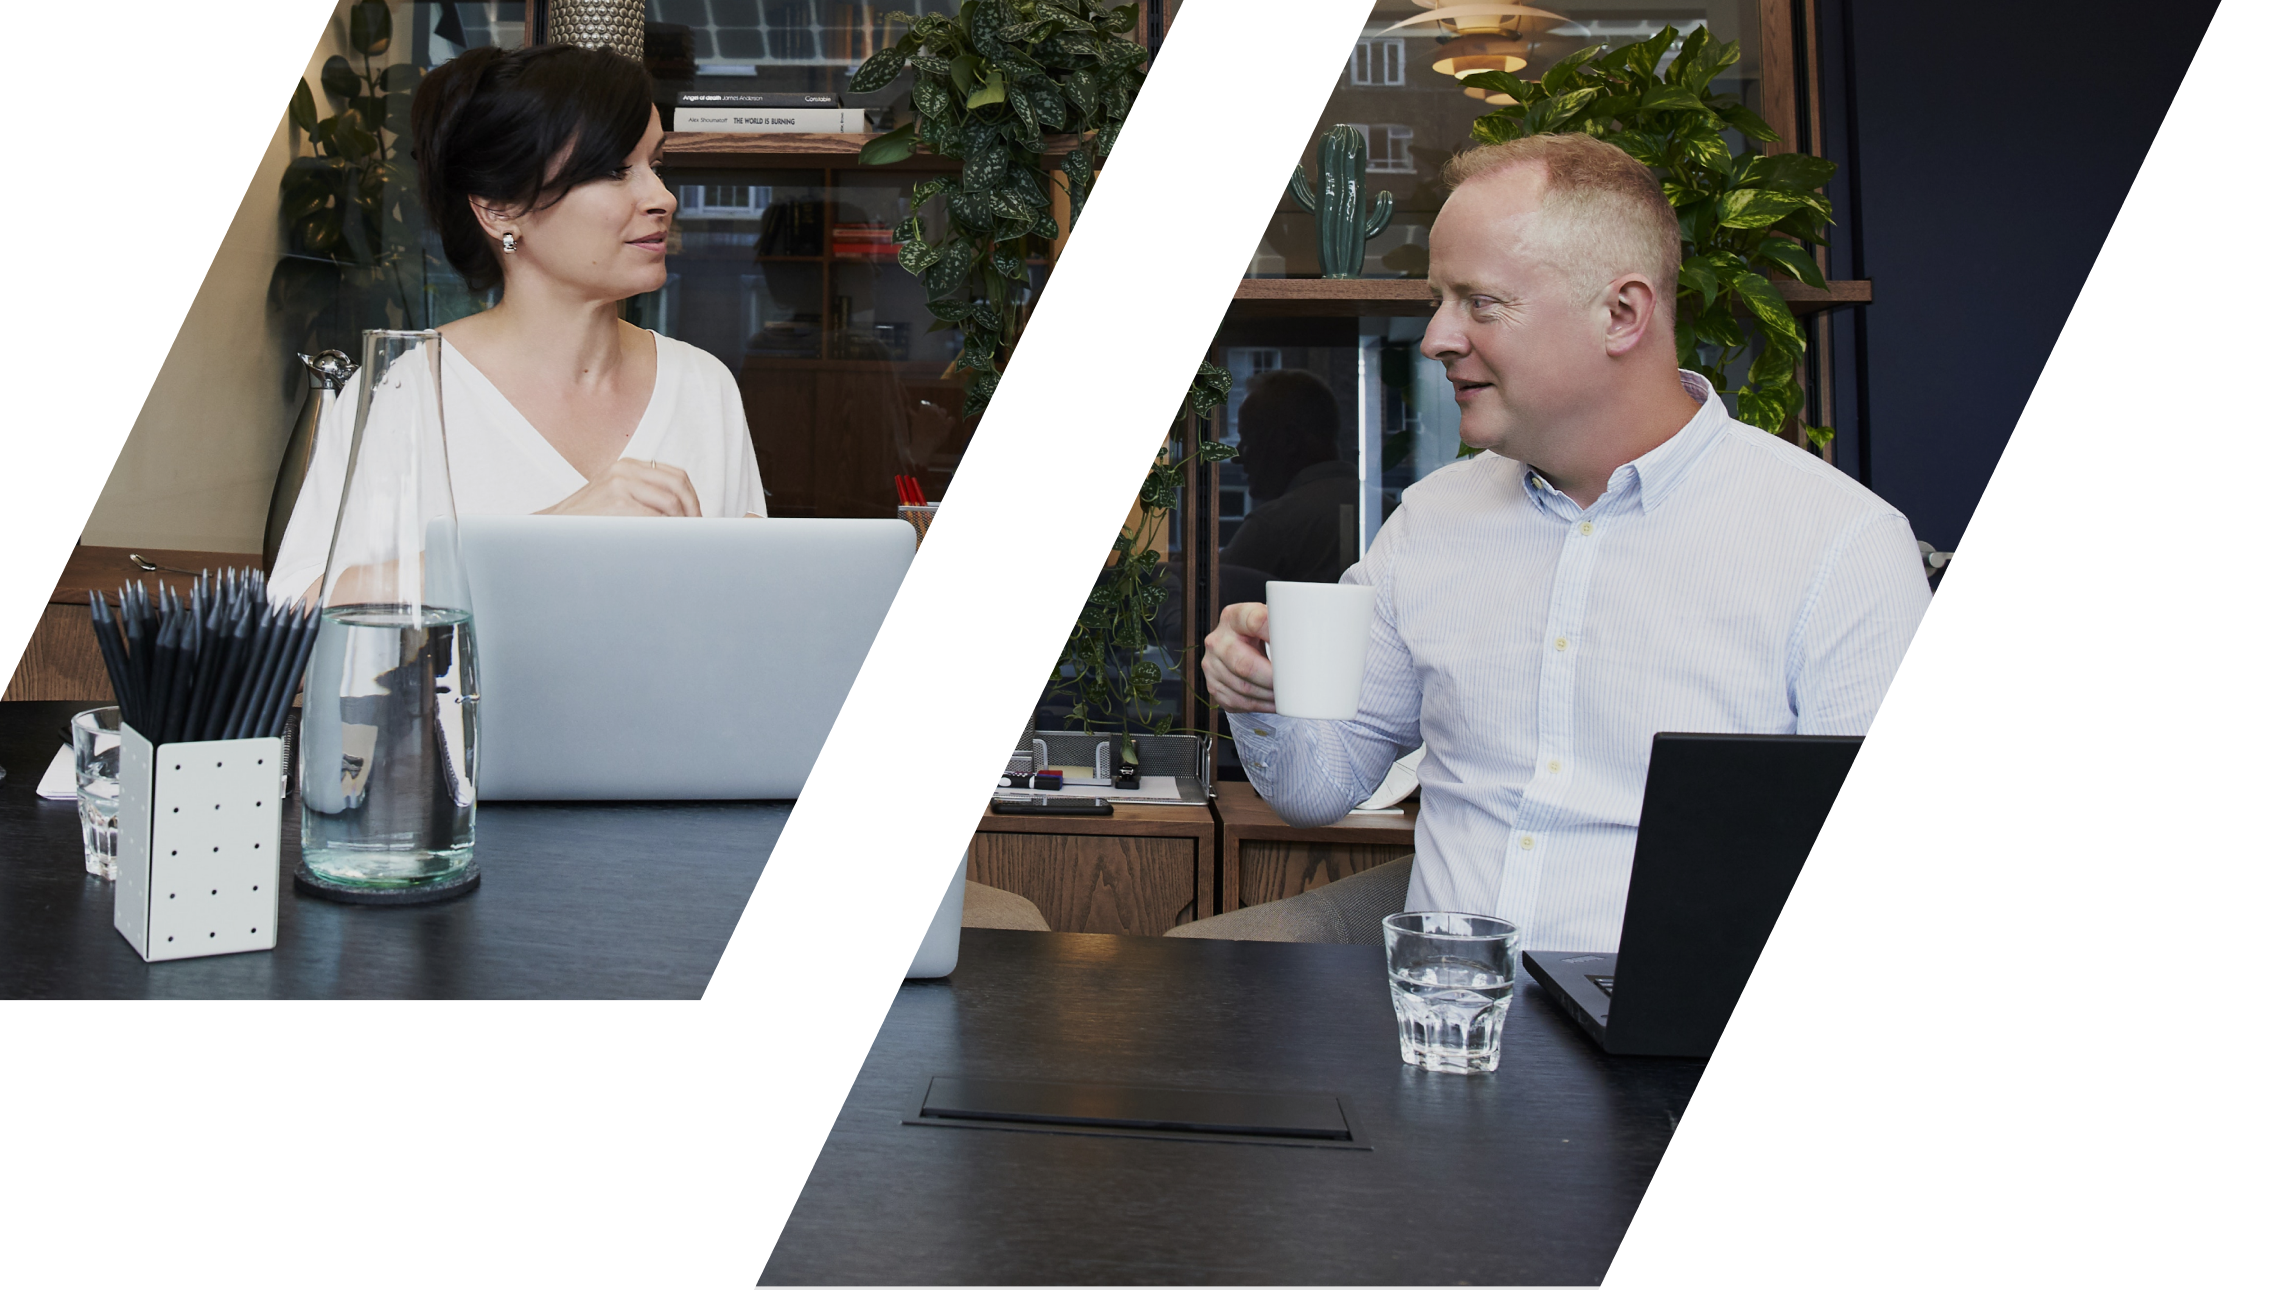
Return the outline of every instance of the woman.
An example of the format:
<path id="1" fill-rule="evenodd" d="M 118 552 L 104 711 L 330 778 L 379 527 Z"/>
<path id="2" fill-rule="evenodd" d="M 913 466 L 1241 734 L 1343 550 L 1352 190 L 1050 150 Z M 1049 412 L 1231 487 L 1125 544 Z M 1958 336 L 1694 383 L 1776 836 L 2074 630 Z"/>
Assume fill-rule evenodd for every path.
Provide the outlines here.
<path id="1" fill-rule="evenodd" d="M 728 368 L 705 352 L 621 321 L 618 303 L 665 284 L 664 247 L 677 202 L 657 174 L 663 134 L 646 73 L 638 63 L 614 53 L 566 46 L 471 50 L 427 75 L 413 102 L 413 136 L 423 205 L 451 263 L 475 291 L 503 286 L 497 306 L 442 327 L 442 391 L 455 505 L 459 513 L 669 516 L 764 516 L 763 491 L 737 385 Z M 352 393 L 320 432 L 308 473 L 278 554 L 270 585 L 287 594 L 320 581 L 346 472 Z"/>

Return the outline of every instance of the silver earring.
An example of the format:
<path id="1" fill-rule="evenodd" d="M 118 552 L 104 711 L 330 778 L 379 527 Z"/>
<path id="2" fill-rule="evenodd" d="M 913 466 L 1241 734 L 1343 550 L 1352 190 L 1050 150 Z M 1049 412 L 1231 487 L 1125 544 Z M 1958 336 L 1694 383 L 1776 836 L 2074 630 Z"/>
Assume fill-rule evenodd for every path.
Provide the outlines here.
<path id="1" fill-rule="evenodd" d="M 502 248 L 505 253 L 512 253 L 516 251 L 518 242 L 516 235 L 509 231 L 502 235 Z"/>

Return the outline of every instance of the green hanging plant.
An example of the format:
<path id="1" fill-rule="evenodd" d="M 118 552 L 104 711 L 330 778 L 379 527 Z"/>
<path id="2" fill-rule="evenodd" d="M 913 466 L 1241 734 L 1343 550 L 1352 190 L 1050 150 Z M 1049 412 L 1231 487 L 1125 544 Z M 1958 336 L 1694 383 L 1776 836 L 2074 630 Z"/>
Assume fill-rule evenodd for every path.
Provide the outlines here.
<path id="1" fill-rule="evenodd" d="M 990 401 L 1031 301 L 1030 262 L 1043 256 L 1062 231 L 1051 212 L 1053 187 L 1065 191 L 1071 221 L 1077 221 L 1099 167 L 1106 161 L 1144 79 L 1142 47 L 1121 37 L 1137 24 L 1135 4 L 1107 7 L 1090 0 L 966 0 L 954 16 L 890 13 L 886 20 L 908 26 L 898 41 L 867 58 L 848 83 L 853 92 L 879 91 L 912 68 L 915 120 L 870 141 L 859 155 L 863 165 L 903 161 L 921 149 L 963 161 L 960 172 L 924 181 L 912 192 L 914 211 L 895 229 L 901 267 L 922 278 L 935 329 L 957 327 L 963 344 L 951 370 L 971 371 L 963 414 L 979 415 Z M 1072 135 L 1073 144 L 1056 166 L 1047 153 L 1046 135 Z"/>
<path id="2" fill-rule="evenodd" d="M 1707 376 L 1717 391 L 1736 394 L 1738 418 L 1776 434 L 1797 426 L 1818 449 L 1831 442 L 1831 428 L 1803 424 L 1805 396 L 1796 378 L 1806 335 L 1767 274 L 1780 273 L 1819 288 L 1825 283 L 1808 245 L 1823 245 L 1832 207 L 1819 190 L 1835 173 L 1834 162 L 1801 153 L 1764 154 L 1752 145 L 1780 143 L 1779 136 L 1735 95 L 1712 93 L 1711 82 L 1740 59 L 1739 44 L 1715 38 L 1706 27 L 1694 28 L 1661 76 L 1655 70 L 1679 34 L 1670 25 L 1648 40 L 1613 50 L 1596 44 L 1560 60 L 1534 83 L 1503 73 L 1475 74 L 1465 83 L 1510 95 L 1516 101 L 1475 121 L 1472 136 L 1487 145 L 1542 133 L 1582 132 L 1606 140 L 1656 171 L 1679 220 L 1684 253 L 1677 292 L 1676 337 L 1681 365 Z M 1730 390 L 1728 369 L 1746 355 L 1751 359 L 1742 384 Z M 1730 151 L 1728 134 L 1736 134 L 1742 152 Z"/>
<path id="3" fill-rule="evenodd" d="M 962 345 L 949 371 L 969 370 L 963 415 L 980 416 L 992 399 L 1033 299 L 1030 267 L 1063 232 L 1052 214 L 1052 190 L 1063 190 L 1071 223 L 1077 218 L 1144 81 L 1142 47 L 1122 37 L 1137 25 L 1136 5 L 1103 6 L 1092 0 L 965 0 L 954 16 L 887 14 L 907 32 L 864 62 L 848 82 L 853 93 L 879 92 L 912 68 L 914 121 L 870 140 L 859 155 L 863 165 L 890 165 L 923 150 L 962 161 L 960 172 L 925 180 L 913 189 L 913 211 L 895 230 L 901 268 L 921 278 L 934 329 L 959 328 Z M 1182 460 L 1164 453 L 1147 475 L 1134 530 L 1123 534 L 1067 642 L 1052 692 L 1075 695 L 1072 717 L 1086 731 L 1100 724 L 1165 732 L 1172 719 L 1151 711 L 1167 671 L 1146 655 L 1160 646 L 1155 619 L 1168 594 L 1155 544 L 1189 464 L 1228 460 L 1235 449 L 1204 441 Z M 1229 373 L 1203 363 L 1184 400 L 1184 411 L 1203 417 L 1229 397 Z M 1070 149 L 1053 166 L 1049 135 L 1072 136 Z"/>
<path id="4" fill-rule="evenodd" d="M 1178 459 L 1168 447 L 1154 460 L 1139 494 L 1137 522 L 1114 542 L 1112 560 L 1097 580 L 1063 648 L 1049 695 L 1074 698 L 1067 718 L 1086 733 L 1100 726 L 1116 726 L 1124 736 L 1142 730 L 1165 735 L 1174 725 L 1172 712 L 1158 710 L 1158 688 L 1171 674 L 1150 657 L 1155 650 L 1167 653 L 1180 670 L 1183 661 L 1160 640 L 1156 625 L 1157 613 L 1170 594 L 1157 545 L 1174 507 L 1185 470 L 1195 462 L 1208 465 L 1232 459 L 1235 447 L 1203 439 L 1192 452 Z M 1185 400 L 1183 412 L 1203 419 L 1228 399 L 1232 383 L 1227 371 L 1206 367 Z"/>

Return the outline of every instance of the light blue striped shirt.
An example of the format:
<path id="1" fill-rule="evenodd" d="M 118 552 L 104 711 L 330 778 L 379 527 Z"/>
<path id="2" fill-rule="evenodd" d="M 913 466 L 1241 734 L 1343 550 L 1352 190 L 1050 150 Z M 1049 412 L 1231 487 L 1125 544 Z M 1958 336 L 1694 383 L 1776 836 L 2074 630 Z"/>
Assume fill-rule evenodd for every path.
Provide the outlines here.
<path id="1" fill-rule="evenodd" d="M 1396 757 L 1426 742 L 1415 866 L 1406 908 L 1490 912 L 1520 925 L 1526 949 L 1613 950 L 1617 946 L 1651 741 L 1656 732 L 1864 734 L 1930 599 L 1914 536 L 1902 514 L 1820 459 L 1731 418 L 1700 376 L 1682 373 L 1699 413 L 1668 441 L 1614 472 L 1602 497 L 1583 509 L 1522 463 L 1488 453 L 1443 467 L 1409 489 L 1365 556 L 1342 577 L 1380 589 L 1357 719 L 1339 722 L 1232 713 L 1237 748 L 1256 789 L 1292 825 L 1329 824 L 1371 793 Z"/>

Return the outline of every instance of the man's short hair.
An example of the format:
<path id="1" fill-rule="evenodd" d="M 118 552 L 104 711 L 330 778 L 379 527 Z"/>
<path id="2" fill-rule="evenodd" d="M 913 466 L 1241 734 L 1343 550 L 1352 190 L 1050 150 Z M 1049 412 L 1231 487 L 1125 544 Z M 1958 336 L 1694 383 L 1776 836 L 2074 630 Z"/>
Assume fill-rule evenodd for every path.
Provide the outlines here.
<path id="1" fill-rule="evenodd" d="M 1584 134 L 1540 134 L 1456 153 L 1443 169 L 1446 189 L 1532 162 L 1543 166 L 1546 176 L 1539 226 L 1546 250 L 1564 271 L 1580 301 L 1589 301 L 1622 274 L 1637 273 L 1648 278 L 1669 321 L 1683 253 L 1678 221 L 1654 173 L 1617 147 Z"/>

